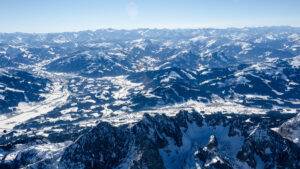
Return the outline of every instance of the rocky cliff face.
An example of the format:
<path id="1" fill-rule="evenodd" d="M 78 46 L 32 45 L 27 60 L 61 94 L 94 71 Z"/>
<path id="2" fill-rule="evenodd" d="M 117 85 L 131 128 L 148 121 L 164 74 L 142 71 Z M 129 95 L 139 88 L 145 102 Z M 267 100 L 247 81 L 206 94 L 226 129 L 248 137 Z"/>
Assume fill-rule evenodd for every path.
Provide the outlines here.
<path id="1" fill-rule="evenodd" d="M 299 145 L 300 145 L 300 115 L 299 113 L 296 117 L 292 118 L 286 122 L 281 125 L 278 129 L 276 129 L 281 136 L 290 140 Z"/>
<path id="2" fill-rule="evenodd" d="M 152 116 L 145 114 L 142 120 L 133 125 L 113 126 L 108 123 L 103 122 L 86 134 L 82 136 L 73 144 L 67 148 L 63 154 L 59 164 L 59 168 L 166 168 L 191 168 L 199 166 L 202 168 L 258 168 L 262 166 L 265 168 L 299 168 L 300 152 L 300 148 L 292 142 L 282 137 L 277 133 L 270 129 L 271 126 L 263 125 L 262 121 L 255 121 L 254 117 L 246 122 L 242 119 L 247 117 L 216 115 L 206 116 L 196 113 L 190 113 L 182 111 L 173 117 L 168 117 L 164 115 L 160 115 Z M 264 121 L 264 123 L 268 120 L 269 124 L 274 120 L 271 119 Z"/>
<path id="3" fill-rule="evenodd" d="M 248 165 L 254 168 L 259 165 L 259 161 L 264 162 L 264 168 L 299 168 L 299 158 L 300 160 L 299 151 L 299 147 L 295 144 L 290 141 L 283 138 L 277 133 L 269 129 L 264 127 L 259 126 L 253 130 L 249 136 L 245 141 L 242 147 L 237 156 L 241 161 L 245 161 Z"/>

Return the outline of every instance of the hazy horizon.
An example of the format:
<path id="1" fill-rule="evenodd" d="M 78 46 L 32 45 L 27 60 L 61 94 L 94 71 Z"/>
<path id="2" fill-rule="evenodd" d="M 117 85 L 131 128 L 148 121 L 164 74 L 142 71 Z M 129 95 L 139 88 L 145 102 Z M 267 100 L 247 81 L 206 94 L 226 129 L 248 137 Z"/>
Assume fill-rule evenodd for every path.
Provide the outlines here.
<path id="1" fill-rule="evenodd" d="M 300 1 L 296 0 L 289 0 L 285 1 L 279 0 L 203 0 L 192 0 L 188 1 L 176 0 L 157 1 L 157 0 L 150 1 L 134 0 L 119 0 L 111 1 L 103 0 L 99 1 L 95 0 L 88 0 L 84 1 L 78 0 L 42 0 L 44 1 L 32 0 L 23 1 L 21 0 L 0 1 L 0 22 L 1 20 L 0 32 L 7 33 L 21 32 L 28 33 L 45 33 L 68 32 L 75 32 L 89 30 L 105 29 L 109 28 L 116 29 L 130 29 L 147 28 L 170 29 L 201 28 L 231 28 L 277 26 L 285 25 L 295 27 L 300 27 L 300 12 L 298 8 L 300 5 Z"/>
<path id="2" fill-rule="evenodd" d="M 137 28 L 109 28 L 111 27 L 105 28 L 88 29 L 80 30 L 69 31 L 53 32 L 12 32 L 0 32 L 2 34 L 13 34 L 17 33 L 28 34 L 48 34 L 65 33 L 72 33 L 89 31 L 96 32 L 94 31 L 105 30 L 112 30 L 121 31 L 123 30 L 128 31 L 141 30 L 145 29 L 154 30 L 187 30 L 192 29 L 190 30 L 205 29 L 218 29 L 222 30 L 231 29 L 251 29 L 270 28 L 280 28 L 280 27 L 284 28 L 288 27 L 291 28 L 300 29 L 300 26 L 281 25 L 276 26 L 276 25 L 272 26 L 254 26 L 246 27 L 248 26 L 242 27 L 196 27 L 194 28 L 190 27 L 186 27 L 180 28 L 182 27 L 174 28 L 154 28 L 156 27 L 150 28 L 143 27 Z"/>

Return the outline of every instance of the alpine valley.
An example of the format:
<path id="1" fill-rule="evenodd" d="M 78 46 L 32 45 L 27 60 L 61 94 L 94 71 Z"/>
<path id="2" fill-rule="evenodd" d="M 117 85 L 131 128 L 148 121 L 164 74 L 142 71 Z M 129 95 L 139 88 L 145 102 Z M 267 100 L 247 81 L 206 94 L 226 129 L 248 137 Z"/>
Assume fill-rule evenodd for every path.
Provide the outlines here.
<path id="1" fill-rule="evenodd" d="M 0 33 L 0 168 L 7 169 L 23 168 L 36 169 L 68 168 L 128 169 L 240 169 L 257 168 L 300 169 L 300 27 L 272 27 L 211 29 L 144 29 L 126 30 L 104 29 L 93 31 L 39 34 L 17 33 Z"/>

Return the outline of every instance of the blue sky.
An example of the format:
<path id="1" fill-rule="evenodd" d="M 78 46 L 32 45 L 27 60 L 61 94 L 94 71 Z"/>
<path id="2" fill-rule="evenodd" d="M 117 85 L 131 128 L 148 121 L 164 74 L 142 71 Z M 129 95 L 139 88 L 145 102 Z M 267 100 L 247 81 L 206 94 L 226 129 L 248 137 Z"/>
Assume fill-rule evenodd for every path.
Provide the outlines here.
<path id="1" fill-rule="evenodd" d="M 131 29 L 138 28 L 184 28 L 215 27 L 221 28 L 228 27 L 239 27 L 270 26 L 287 25 L 300 27 L 300 0 L 146 0 L 50 0 L 0 0 L 0 32 L 59 32 L 66 31 L 93 30 L 101 28 Z"/>

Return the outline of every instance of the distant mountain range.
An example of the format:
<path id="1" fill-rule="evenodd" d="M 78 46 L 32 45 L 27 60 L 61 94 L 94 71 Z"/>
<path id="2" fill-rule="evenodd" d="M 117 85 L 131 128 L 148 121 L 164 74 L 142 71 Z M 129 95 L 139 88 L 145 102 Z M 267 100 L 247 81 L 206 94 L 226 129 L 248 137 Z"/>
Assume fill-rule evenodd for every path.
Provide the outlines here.
<path id="1" fill-rule="evenodd" d="M 0 168 L 154 168 L 186 168 L 300 168 L 300 28 L 290 27 L 260 27 L 255 28 L 201 29 L 148 29 L 122 30 L 106 29 L 93 31 L 41 34 L 11 33 L 0 33 Z"/>

